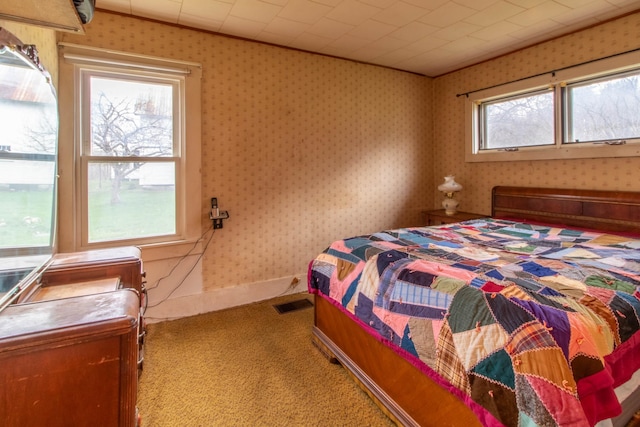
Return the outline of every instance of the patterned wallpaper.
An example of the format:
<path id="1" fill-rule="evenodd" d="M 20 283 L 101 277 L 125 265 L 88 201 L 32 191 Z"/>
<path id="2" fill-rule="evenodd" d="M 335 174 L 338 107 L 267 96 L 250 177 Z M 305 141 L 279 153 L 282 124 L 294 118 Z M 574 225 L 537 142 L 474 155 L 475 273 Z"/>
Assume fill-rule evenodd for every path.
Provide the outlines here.
<path id="1" fill-rule="evenodd" d="M 640 191 L 639 159 L 594 159 L 485 163 L 464 163 L 464 99 L 457 94 L 640 47 L 640 13 L 635 14 L 431 80 L 410 74 L 211 34 L 99 11 L 83 36 L 61 34 L 63 41 L 203 63 L 203 122 L 202 195 L 203 227 L 210 225 L 206 219 L 210 196 L 218 197 L 221 209 L 229 210 L 231 217 L 216 234 L 203 262 L 203 290 L 227 287 L 304 273 L 309 260 L 337 238 L 393 227 L 421 224 L 420 209 L 439 207 L 441 196 L 435 188 L 446 174 L 454 174 L 463 187 L 460 210 L 490 213 L 490 191 L 494 185 L 515 185 Z"/>
<path id="2" fill-rule="evenodd" d="M 310 260 L 337 238 L 388 228 L 422 224 L 421 209 L 434 205 L 430 116 L 432 81 L 416 75 L 275 47 L 98 11 L 83 36 L 61 33 L 61 41 L 203 63 L 203 101 L 202 194 L 203 226 L 211 226 L 206 216 L 210 197 L 218 197 L 220 208 L 229 211 L 230 217 L 216 233 L 203 261 L 203 290 L 256 282 L 305 273 Z"/>
<path id="3" fill-rule="evenodd" d="M 635 13 L 611 22 L 579 32 L 456 72 L 435 79 L 433 102 L 439 107 L 434 109 L 434 158 L 433 169 L 436 183 L 446 174 L 454 174 L 464 188 L 460 195 L 460 210 L 489 214 L 491 189 L 495 185 L 510 185 L 630 191 L 640 191 L 640 158 L 625 158 L 477 163 L 465 163 L 464 99 L 456 94 L 486 87 L 627 51 L 640 48 L 640 13 Z M 436 190 L 433 197 L 438 197 Z"/>

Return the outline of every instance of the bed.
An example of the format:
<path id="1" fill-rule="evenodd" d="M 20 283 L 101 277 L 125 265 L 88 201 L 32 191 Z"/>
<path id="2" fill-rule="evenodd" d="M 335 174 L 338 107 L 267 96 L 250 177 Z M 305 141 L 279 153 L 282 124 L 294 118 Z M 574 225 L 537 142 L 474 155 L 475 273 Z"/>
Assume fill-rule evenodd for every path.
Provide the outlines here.
<path id="1" fill-rule="evenodd" d="M 314 295 L 314 344 L 332 360 L 340 363 L 393 420 L 402 425 L 439 426 L 561 425 L 565 426 L 626 425 L 640 407 L 640 331 L 640 193 L 510 187 L 495 187 L 492 191 L 492 214 L 486 218 L 431 227 L 391 230 L 336 241 L 309 264 L 308 289 Z"/>

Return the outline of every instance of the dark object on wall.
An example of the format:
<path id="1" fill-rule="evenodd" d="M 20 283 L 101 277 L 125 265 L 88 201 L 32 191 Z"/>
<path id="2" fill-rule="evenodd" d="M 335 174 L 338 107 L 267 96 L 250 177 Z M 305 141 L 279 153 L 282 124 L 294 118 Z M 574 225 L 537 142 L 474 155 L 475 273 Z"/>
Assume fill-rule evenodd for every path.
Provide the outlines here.
<path id="1" fill-rule="evenodd" d="M 95 0 L 74 0 L 74 4 L 83 24 L 87 24 L 92 20 L 95 9 Z"/>

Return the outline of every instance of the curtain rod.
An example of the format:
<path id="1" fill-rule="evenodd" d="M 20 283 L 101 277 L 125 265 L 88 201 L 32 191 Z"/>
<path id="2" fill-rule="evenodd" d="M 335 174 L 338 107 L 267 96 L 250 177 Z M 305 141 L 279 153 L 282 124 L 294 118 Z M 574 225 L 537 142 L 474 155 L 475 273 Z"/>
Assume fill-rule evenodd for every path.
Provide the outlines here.
<path id="1" fill-rule="evenodd" d="M 556 72 L 565 70 L 588 64 L 630 53 L 640 51 L 640 48 L 637 48 L 622 52 L 621 52 L 600 58 L 572 65 L 549 71 L 536 74 L 506 82 L 470 91 L 463 93 L 456 94 L 456 97 L 464 96 L 468 97 L 470 94 L 478 92 L 489 89 L 491 89 L 508 84 L 518 82 L 532 78 L 542 76 L 548 74 L 554 76 Z"/>

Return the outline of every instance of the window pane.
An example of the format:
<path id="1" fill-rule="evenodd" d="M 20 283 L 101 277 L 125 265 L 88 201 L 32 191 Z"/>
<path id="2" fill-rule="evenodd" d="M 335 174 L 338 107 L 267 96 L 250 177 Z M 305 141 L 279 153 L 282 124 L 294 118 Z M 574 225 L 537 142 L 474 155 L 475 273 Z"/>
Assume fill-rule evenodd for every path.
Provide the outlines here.
<path id="1" fill-rule="evenodd" d="M 111 240 L 119 240 L 176 234 L 175 167 L 174 162 L 146 163 L 129 162 L 115 163 L 91 163 L 88 166 L 88 242 L 97 242 Z"/>
<path id="2" fill-rule="evenodd" d="M 569 117 L 568 142 L 583 142 L 640 138 L 640 72 L 636 74 L 618 78 L 598 81 L 588 84 L 577 85 L 568 87 L 568 112 Z"/>
<path id="3" fill-rule="evenodd" d="M 552 90 L 540 93 L 483 103 L 481 107 L 484 128 L 481 149 L 489 149 L 512 148 L 532 146 L 554 145 L 554 123 L 553 94 Z"/>
<path id="4" fill-rule="evenodd" d="M 0 158 L 0 201 L 2 208 L 0 215 L 0 247 L 4 248 L 15 247 L 26 247 L 49 246 L 52 241 L 54 196 L 55 156 L 51 155 L 49 161 L 11 160 Z"/>
<path id="5" fill-rule="evenodd" d="M 90 154 L 94 156 L 143 156 L 150 157 L 173 156 L 173 85 L 91 76 L 91 139 Z"/>

